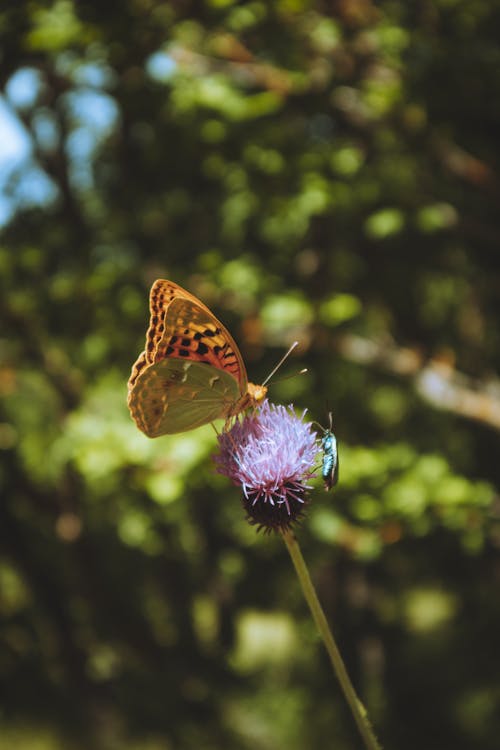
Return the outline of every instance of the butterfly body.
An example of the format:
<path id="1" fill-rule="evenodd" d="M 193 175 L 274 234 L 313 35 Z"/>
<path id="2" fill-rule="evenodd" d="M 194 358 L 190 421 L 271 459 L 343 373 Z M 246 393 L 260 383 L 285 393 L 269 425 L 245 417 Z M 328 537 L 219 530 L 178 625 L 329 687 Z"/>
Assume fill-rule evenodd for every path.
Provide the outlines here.
<path id="1" fill-rule="evenodd" d="M 322 474 L 325 488 L 328 492 L 337 484 L 339 476 L 339 464 L 337 440 L 335 435 L 332 430 L 332 416 L 330 412 L 329 417 L 330 425 L 328 429 L 322 428 L 323 434 L 321 441 L 323 451 Z"/>
<path id="2" fill-rule="evenodd" d="M 145 349 L 134 364 L 128 385 L 128 404 L 130 412 L 138 427 L 150 437 L 186 431 L 221 418 L 227 419 L 260 402 L 266 396 L 266 387 L 248 383 L 245 366 L 238 347 L 225 327 L 201 301 L 173 282 L 160 279 L 153 283 L 150 294 L 150 324 L 147 332 Z"/>

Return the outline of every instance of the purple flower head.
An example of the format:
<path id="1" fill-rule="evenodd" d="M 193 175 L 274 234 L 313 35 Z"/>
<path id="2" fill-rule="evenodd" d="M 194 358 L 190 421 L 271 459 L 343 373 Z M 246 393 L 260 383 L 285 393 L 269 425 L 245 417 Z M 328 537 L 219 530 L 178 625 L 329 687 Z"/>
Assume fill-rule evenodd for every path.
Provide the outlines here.
<path id="1" fill-rule="evenodd" d="M 302 515 L 306 502 L 307 481 L 315 475 L 314 466 L 318 450 L 318 440 L 311 423 L 304 422 L 305 410 L 300 418 L 296 416 L 292 407 L 271 404 L 266 400 L 251 414 L 236 422 L 231 429 L 218 435 L 220 453 L 214 457 L 218 472 L 227 476 L 237 485 L 241 485 L 243 492 L 243 502 L 249 522 L 268 531 L 286 529 Z"/>

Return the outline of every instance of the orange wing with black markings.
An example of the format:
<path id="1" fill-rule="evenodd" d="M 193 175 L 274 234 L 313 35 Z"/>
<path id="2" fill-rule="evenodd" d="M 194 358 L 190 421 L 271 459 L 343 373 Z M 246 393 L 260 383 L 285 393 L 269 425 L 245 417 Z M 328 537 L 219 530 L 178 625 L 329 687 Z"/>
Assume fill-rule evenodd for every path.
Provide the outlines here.
<path id="1" fill-rule="evenodd" d="M 146 336 L 146 347 L 133 366 L 129 382 L 128 404 L 132 416 L 141 430 L 151 437 L 188 430 L 219 418 L 228 418 L 261 401 L 265 396 L 267 388 L 248 383 L 245 366 L 237 345 L 225 327 L 200 300 L 173 282 L 160 279 L 153 283 L 150 294 L 150 323 Z"/>

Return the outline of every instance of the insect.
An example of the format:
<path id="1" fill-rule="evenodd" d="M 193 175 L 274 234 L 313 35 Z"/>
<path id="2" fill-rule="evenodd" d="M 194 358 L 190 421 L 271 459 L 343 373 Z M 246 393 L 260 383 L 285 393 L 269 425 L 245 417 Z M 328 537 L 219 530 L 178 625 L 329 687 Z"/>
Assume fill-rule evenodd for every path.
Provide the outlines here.
<path id="1" fill-rule="evenodd" d="M 128 405 L 131 415 L 140 430 L 150 437 L 187 431 L 220 418 L 228 419 L 263 400 L 267 392 L 266 386 L 249 383 L 244 363 L 238 347 L 225 327 L 201 301 L 172 281 L 158 279 L 153 283 L 150 293 L 150 322 L 146 337 L 145 349 L 134 364 L 128 383 Z"/>
<path id="2" fill-rule="evenodd" d="M 324 486 L 327 491 L 331 490 L 337 483 L 339 478 L 339 462 L 337 440 L 335 435 L 332 430 L 332 414 L 330 411 L 329 416 L 329 427 L 327 430 L 317 423 L 323 432 L 323 436 L 321 440 L 323 452 L 322 475 L 324 482 Z"/>

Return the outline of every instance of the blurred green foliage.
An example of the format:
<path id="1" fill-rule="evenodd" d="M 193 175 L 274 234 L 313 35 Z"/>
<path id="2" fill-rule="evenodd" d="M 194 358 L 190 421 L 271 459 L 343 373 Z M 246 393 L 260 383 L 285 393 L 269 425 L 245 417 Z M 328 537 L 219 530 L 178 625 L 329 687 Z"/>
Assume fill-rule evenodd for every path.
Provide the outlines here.
<path id="1" fill-rule="evenodd" d="M 150 442 L 133 425 L 125 405 L 127 377 L 145 339 L 148 287 L 156 277 L 171 278 L 202 298 L 235 333 L 253 381 L 261 382 L 294 338 L 301 344 L 284 375 L 308 367 L 308 374 L 271 385 L 272 401 L 291 402 L 323 423 L 331 409 L 340 445 L 340 484 L 331 497 L 317 483 L 300 538 L 322 601 L 384 747 L 497 750 L 500 731 L 498 548 L 500 544 L 498 411 L 500 352 L 498 261 L 499 8 L 482 0 L 422 2 L 346 0 L 331 5 L 307 1 L 170 3 L 163 0 L 125 0 L 120 3 L 35 0 L 0 8 L 2 100 L 28 145 L 23 158 L 5 163 L 2 201 L 7 214 L 1 240 L 0 452 L 0 750 L 115 750 L 359 747 L 359 739 L 326 662 L 280 539 L 259 537 L 244 521 L 237 490 L 213 471 L 214 433 L 210 427 Z"/>

